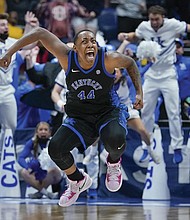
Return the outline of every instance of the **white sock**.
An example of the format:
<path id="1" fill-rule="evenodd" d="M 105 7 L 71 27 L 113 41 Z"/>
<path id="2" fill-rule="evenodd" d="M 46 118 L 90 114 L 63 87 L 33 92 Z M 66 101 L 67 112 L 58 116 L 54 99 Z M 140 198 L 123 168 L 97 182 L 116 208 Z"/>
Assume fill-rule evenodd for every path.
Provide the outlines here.
<path id="1" fill-rule="evenodd" d="M 91 145 L 90 148 L 91 148 L 89 154 L 92 155 L 96 155 L 98 151 L 98 143 L 95 145 Z"/>

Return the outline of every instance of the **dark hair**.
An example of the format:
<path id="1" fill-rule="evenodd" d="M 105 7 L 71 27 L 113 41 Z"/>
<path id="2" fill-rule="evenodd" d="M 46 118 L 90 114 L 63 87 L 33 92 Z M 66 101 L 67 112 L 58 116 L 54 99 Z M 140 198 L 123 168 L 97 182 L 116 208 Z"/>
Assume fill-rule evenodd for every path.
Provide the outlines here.
<path id="1" fill-rule="evenodd" d="M 148 15 L 151 14 L 159 14 L 165 16 L 166 14 L 166 10 L 162 7 L 158 5 L 153 5 L 155 6 L 151 6 L 148 10 Z"/>
<path id="2" fill-rule="evenodd" d="M 7 13 L 0 13 L 0 20 L 4 19 L 8 20 L 9 14 Z"/>
<path id="3" fill-rule="evenodd" d="M 76 42 L 78 38 L 78 36 L 81 34 L 79 33 L 86 32 L 90 32 L 94 34 L 94 35 L 96 34 L 92 31 L 87 29 L 84 29 L 75 34 L 74 38 L 73 39 L 74 44 L 76 44 Z"/>

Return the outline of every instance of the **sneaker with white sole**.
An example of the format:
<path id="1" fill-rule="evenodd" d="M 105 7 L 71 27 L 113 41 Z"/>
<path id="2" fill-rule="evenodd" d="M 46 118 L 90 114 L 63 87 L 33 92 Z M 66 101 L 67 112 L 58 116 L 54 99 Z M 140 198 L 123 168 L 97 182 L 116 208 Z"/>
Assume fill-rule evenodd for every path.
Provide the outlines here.
<path id="1" fill-rule="evenodd" d="M 120 158 L 119 162 L 115 163 L 111 163 L 107 162 L 107 172 L 106 176 L 105 183 L 106 186 L 109 191 L 114 192 L 118 191 L 121 187 L 122 183 L 122 179 L 121 164 L 121 160 Z"/>
<path id="2" fill-rule="evenodd" d="M 61 196 L 59 201 L 59 205 L 63 207 L 67 207 L 70 206 L 75 203 L 78 198 L 80 194 L 81 193 L 89 188 L 92 184 L 92 180 L 88 174 L 83 171 L 81 171 L 84 177 L 83 179 L 78 182 L 77 181 L 73 181 L 69 180 L 69 184 L 68 188 Z"/>
<path id="3" fill-rule="evenodd" d="M 155 140 L 153 140 L 151 144 L 152 145 L 147 145 L 147 149 L 149 154 L 153 161 L 157 164 L 161 163 L 161 159 L 160 156 L 159 156 L 154 148 L 155 148 L 155 143 L 156 145 Z"/>

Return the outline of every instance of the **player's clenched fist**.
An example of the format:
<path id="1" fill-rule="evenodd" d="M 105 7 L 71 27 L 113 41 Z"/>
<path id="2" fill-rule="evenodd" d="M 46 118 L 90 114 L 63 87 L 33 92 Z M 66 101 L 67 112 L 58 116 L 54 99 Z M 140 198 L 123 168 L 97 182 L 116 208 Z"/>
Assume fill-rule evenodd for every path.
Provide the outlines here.
<path id="1" fill-rule="evenodd" d="M 143 108 L 143 95 L 141 94 L 137 94 L 136 97 L 136 99 L 133 105 L 133 108 L 139 110 Z"/>
<path id="2" fill-rule="evenodd" d="M 7 68 L 9 65 L 11 61 L 11 56 L 10 56 L 7 54 L 3 55 L 2 55 L 0 59 L 0 67 Z"/>

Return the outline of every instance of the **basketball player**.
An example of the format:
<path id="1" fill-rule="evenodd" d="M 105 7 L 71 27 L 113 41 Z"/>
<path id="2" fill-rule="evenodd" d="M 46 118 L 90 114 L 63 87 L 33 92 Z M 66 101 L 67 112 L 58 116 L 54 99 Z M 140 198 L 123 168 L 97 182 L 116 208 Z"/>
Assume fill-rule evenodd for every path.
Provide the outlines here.
<path id="1" fill-rule="evenodd" d="M 180 105 L 179 90 L 177 78 L 177 74 L 174 65 L 175 60 L 176 62 L 176 56 L 175 51 L 176 47 L 175 42 L 175 38 L 187 31 L 190 32 L 190 25 L 183 21 L 180 21 L 173 18 L 172 19 L 168 19 L 165 17 L 166 13 L 164 8 L 157 6 L 151 6 L 148 10 L 149 21 L 143 21 L 137 28 L 135 32 L 125 33 L 121 33 L 117 36 L 121 41 L 125 38 L 130 41 L 137 39 L 151 40 L 156 42 L 160 44 L 162 50 L 157 60 L 148 70 L 145 74 L 143 87 L 144 97 L 144 106 L 141 112 L 143 122 L 147 130 L 152 134 L 154 123 L 154 118 L 153 116 L 158 98 L 162 93 L 163 97 L 169 122 L 169 126 L 171 139 L 170 147 L 174 150 L 174 154 L 173 161 L 177 164 L 182 162 L 182 157 L 181 150 L 183 142 L 182 129 L 180 113 Z"/>
<path id="2" fill-rule="evenodd" d="M 87 148 L 88 149 L 84 152 L 85 154 L 85 156 L 83 160 L 83 163 L 86 167 L 87 172 L 89 176 L 90 176 L 92 180 L 92 184 L 88 190 L 88 197 L 92 198 L 96 197 L 96 191 L 98 187 L 98 183 L 99 165 L 98 146 L 98 143 L 99 139 L 97 141 Z M 66 103 L 66 97 L 67 89 L 65 76 L 65 72 L 63 70 L 61 71 L 60 71 L 55 80 L 55 84 L 52 90 L 51 95 L 52 100 L 54 101 L 56 110 L 63 113 L 65 112 L 64 106 Z M 62 122 L 64 119 L 62 119 L 61 124 Z M 65 118 L 65 114 L 64 117 Z"/>
<path id="3" fill-rule="evenodd" d="M 59 128 L 50 141 L 49 148 L 49 154 L 52 159 L 67 175 L 69 182 L 69 187 L 62 195 L 59 201 L 59 205 L 64 207 L 72 205 L 77 199 L 80 193 L 87 189 L 91 186 L 92 181 L 88 174 L 82 172 L 76 167 L 73 156 L 70 152 L 76 147 L 81 151 L 85 151 L 86 147 L 92 145 L 99 136 L 109 154 L 107 160 L 107 173 L 105 183 L 108 190 L 115 192 L 119 190 L 122 184 L 121 163 L 121 157 L 125 149 L 126 143 L 126 120 L 128 113 L 124 107 L 120 105 L 119 98 L 116 92 L 113 88 L 115 75 L 115 68 L 126 68 L 132 80 L 136 90 L 136 98 L 134 105 L 134 109 L 141 109 L 143 105 L 142 99 L 143 99 L 141 79 L 136 63 L 133 59 L 117 52 L 109 53 L 98 47 L 94 33 L 88 30 L 84 30 L 76 34 L 74 38 L 74 45 L 72 49 L 58 39 L 55 35 L 43 28 L 39 27 L 20 39 L 4 54 L 0 60 L 0 66 L 4 67 L 8 67 L 10 63 L 12 55 L 21 48 L 36 41 L 40 41 L 44 46 L 48 50 L 57 57 L 66 74 L 66 82 L 68 91 L 66 100 L 65 111 L 68 117 L 64 121 L 63 125 Z"/>

